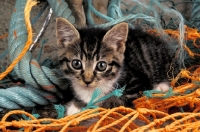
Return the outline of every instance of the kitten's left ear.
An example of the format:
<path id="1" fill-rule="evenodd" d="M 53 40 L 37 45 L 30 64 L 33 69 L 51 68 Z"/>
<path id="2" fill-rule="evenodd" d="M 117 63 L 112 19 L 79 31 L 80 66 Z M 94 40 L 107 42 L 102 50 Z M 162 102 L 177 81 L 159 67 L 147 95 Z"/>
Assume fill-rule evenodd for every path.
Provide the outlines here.
<path id="1" fill-rule="evenodd" d="M 103 42 L 108 45 L 111 46 L 117 51 L 121 53 L 124 53 L 125 49 L 125 43 L 127 39 L 128 33 L 128 24 L 126 23 L 121 23 L 119 24 L 118 24 L 109 30 L 105 35 L 103 39 Z"/>
<path id="2" fill-rule="evenodd" d="M 68 45 L 68 44 L 72 44 L 79 39 L 80 39 L 80 36 L 78 32 L 75 28 L 70 22 L 63 18 L 60 17 L 56 19 L 56 35 L 58 40 L 57 45 L 60 47 L 64 47 Z"/>

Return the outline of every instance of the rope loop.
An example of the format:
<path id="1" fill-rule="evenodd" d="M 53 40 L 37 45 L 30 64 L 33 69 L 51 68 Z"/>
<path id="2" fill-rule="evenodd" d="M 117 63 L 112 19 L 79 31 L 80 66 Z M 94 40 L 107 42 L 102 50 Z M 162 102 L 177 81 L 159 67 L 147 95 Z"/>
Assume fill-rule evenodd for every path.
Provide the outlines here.
<path id="1" fill-rule="evenodd" d="M 8 44 L 10 59 L 13 62 L 5 72 L 0 74 L 0 79 L 6 76 L 13 68 L 19 78 L 25 80 L 26 84 L 22 87 L 19 86 L 5 89 L 0 89 L 0 107 L 4 108 L 13 109 L 19 109 L 22 107 L 35 107 L 37 104 L 42 105 L 46 105 L 50 102 L 55 103 L 57 100 L 57 95 L 59 98 L 63 98 L 61 93 L 59 93 L 58 89 L 65 90 L 69 88 L 69 85 L 66 85 L 67 80 L 60 77 L 56 69 L 51 69 L 45 66 L 40 66 L 37 60 L 32 58 L 32 53 L 28 50 L 32 42 L 32 29 L 29 18 L 30 18 L 30 12 L 32 7 L 37 3 L 36 0 L 16 0 L 15 7 L 11 17 L 10 24 L 8 36 Z M 76 22 L 74 16 L 72 16 L 72 12 L 69 8 L 67 3 L 63 0 L 48 0 L 48 2 L 53 11 L 56 16 L 60 16 L 68 20 L 72 23 Z"/>

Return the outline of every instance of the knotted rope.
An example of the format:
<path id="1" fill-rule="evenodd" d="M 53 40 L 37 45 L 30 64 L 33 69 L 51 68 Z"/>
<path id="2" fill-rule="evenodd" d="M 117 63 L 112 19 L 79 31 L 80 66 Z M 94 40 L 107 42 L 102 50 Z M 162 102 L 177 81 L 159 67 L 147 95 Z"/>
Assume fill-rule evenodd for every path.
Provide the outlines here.
<path id="1" fill-rule="evenodd" d="M 56 69 L 51 69 L 45 66 L 41 66 L 36 59 L 33 59 L 30 51 L 28 51 L 32 42 L 32 29 L 31 24 L 29 19 L 30 17 L 30 12 L 32 7 L 38 3 L 34 0 L 17 0 L 13 12 L 10 22 L 8 37 L 8 44 L 10 59 L 12 63 L 6 70 L 6 71 L 0 74 L 0 80 L 3 78 L 14 68 L 15 71 L 18 77 L 24 80 L 28 85 L 23 87 L 19 86 L 5 89 L 0 89 L 0 93 L 6 93 L 3 97 L 3 94 L 0 99 L 0 103 L 3 108 L 8 108 L 17 109 L 21 106 L 26 107 L 33 107 L 37 104 L 45 105 L 49 102 L 56 102 L 57 100 L 56 95 L 62 98 L 62 94 L 58 92 L 57 87 L 63 90 L 68 88 L 67 82 L 63 78 L 59 77 L 58 70 Z M 73 24 L 75 20 L 71 14 L 71 10 L 68 8 L 68 4 L 62 0 L 56 1 L 58 0 L 48 0 L 48 2 L 54 12 L 56 16 L 60 16 L 67 19 Z M 25 92 L 20 92 L 16 95 L 11 93 L 15 88 L 18 91 L 23 91 Z M 32 98 L 29 93 L 31 93 L 37 97 L 33 100 L 26 100 Z M 7 101 L 14 105 L 7 104 L 4 102 Z M 22 97 L 27 97 L 23 99 Z M 26 90 L 23 89 L 26 87 Z"/>

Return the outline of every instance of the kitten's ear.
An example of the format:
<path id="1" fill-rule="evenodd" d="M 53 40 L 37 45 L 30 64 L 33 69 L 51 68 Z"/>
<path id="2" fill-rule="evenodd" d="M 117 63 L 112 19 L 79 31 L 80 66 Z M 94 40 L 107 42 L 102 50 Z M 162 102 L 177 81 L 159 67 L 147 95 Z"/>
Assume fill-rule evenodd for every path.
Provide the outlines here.
<path id="1" fill-rule="evenodd" d="M 58 42 L 57 40 L 57 45 L 60 47 L 64 47 L 78 40 L 79 38 L 80 40 L 80 36 L 78 32 L 75 28 L 70 22 L 63 18 L 60 17 L 56 19 L 56 34 L 57 38 Z"/>
<path id="2" fill-rule="evenodd" d="M 128 24 L 126 23 L 121 23 L 116 25 L 108 31 L 105 35 L 103 39 L 103 42 L 108 45 L 113 47 L 117 51 L 121 53 L 124 53 L 125 49 L 125 43 L 127 39 L 128 33 Z"/>

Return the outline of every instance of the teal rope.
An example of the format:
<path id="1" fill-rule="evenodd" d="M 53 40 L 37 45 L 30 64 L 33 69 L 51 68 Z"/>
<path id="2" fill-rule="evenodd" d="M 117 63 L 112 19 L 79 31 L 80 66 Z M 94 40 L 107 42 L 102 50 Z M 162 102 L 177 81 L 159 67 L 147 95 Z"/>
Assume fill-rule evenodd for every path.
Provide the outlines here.
<path id="1" fill-rule="evenodd" d="M 132 22 L 136 20 L 137 19 L 142 18 L 140 19 L 145 19 L 147 21 L 154 23 L 156 23 L 155 19 L 153 17 L 142 14 L 136 14 L 134 15 L 130 15 L 119 18 L 107 23 L 99 25 L 96 25 L 96 27 L 103 27 L 103 28 L 115 25 L 115 24 L 126 21 L 131 21 Z"/>
<path id="2" fill-rule="evenodd" d="M 177 93 L 173 92 L 173 89 L 172 88 L 168 88 L 170 89 L 166 92 L 159 91 L 157 90 L 147 90 L 143 92 L 143 95 L 147 97 L 148 98 L 164 98 L 162 99 L 168 98 L 172 96 L 178 96 L 182 95 L 189 94 L 196 90 L 198 87 L 194 87 L 193 89 L 187 90 L 183 93 Z M 155 94 L 159 94 L 160 93 L 164 94 L 164 95 L 160 97 L 154 96 L 152 95 Z M 195 84 L 199 84 L 199 82 L 195 82 Z"/>
<path id="3" fill-rule="evenodd" d="M 92 0 L 84 0 L 84 1 L 87 5 L 88 6 L 87 9 L 86 13 L 87 23 L 90 25 L 95 25 L 94 21 L 91 15 L 91 13 L 93 13 L 97 16 L 106 20 L 109 22 L 109 21 L 113 21 L 114 19 L 103 14 L 99 12 L 94 8 L 92 4 Z"/>
<path id="4" fill-rule="evenodd" d="M 45 11 L 49 4 L 47 2 L 44 6 L 36 16 L 36 17 L 31 20 L 31 24 L 33 25 L 41 16 L 44 12 Z"/>
<path id="5" fill-rule="evenodd" d="M 43 39 L 41 43 L 41 47 L 38 54 L 37 59 L 37 61 L 41 61 L 40 60 L 44 46 L 44 45 L 47 41 L 47 39 Z"/>
<path id="6" fill-rule="evenodd" d="M 15 66 L 14 70 L 19 78 L 24 79 L 26 83 L 22 86 L 13 87 L 5 89 L 0 89 L 0 108 L 15 109 L 19 109 L 23 107 L 35 107 L 37 104 L 42 105 L 46 105 L 50 102 L 54 103 L 57 101 L 57 97 L 63 98 L 61 93 L 57 91 L 56 85 L 63 90 L 69 88 L 69 85 L 64 84 L 68 81 L 58 76 L 60 76 L 58 71 L 44 66 L 40 66 L 37 60 L 32 58 L 31 52 L 27 52 L 21 61 Z M 24 10 L 27 0 L 16 0 L 15 6 L 16 12 L 13 12 L 11 17 L 8 36 L 8 49 L 11 62 L 20 54 L 27 40 L 27 33 L 26 26 L 24 20 Z M 55 0 L 48 0 L 49 4 L 53 10 L 55 15 L 63 17 L 74 23 L 75 21 L 74 17 L 71 15 L 71 11 L 68 7 L 67 3 L 62 0 L 59 2 Z M 45 10 L 42 10 L 32 22 L 34 23 L 42 13 Z M 18 36 L 15 38 L 12 31 L 16 31 Z M 41 54 L 38 55 L 38 61 L 40 58 Z M 42 46 L 45 42 L 44 40 Z M 23 87 L 27 87 L 26 89 Z"/>
<path id="7" fill-rule="evenodd" d="M 83 111 L 87 109 L 91 109 L 99 107 L 95 105 L 96 103 L 104 101 L 109 98 L 113 96 L 119 97 L 122 96 L 123 91 L 125 90 L 125 86 L 119 89 L 119 88 L 114 89 L 111 93 L 110 93 L 98 99 L 102 93 L 101 94 L 101 89 L 97 88 L 95 90 L 92 95 L 91 99 L 87 105 L 87 106 L 81 109 L 81 111 Z"/>
<path id="8" fill-rule="evenodd" d="M 171 96 L 175 95 L 175 92 L 174 94 L 172 88 L 169 88 L 169 89 L 166 93 L 158 90 L 148 90 L 143 92 L 143 95 L 149 98 L 156 98 L 152 95 L 154 94 L 158 93 L 156 94 L 161 93 L 165 93 L 165 95 L 161 97 L 158 98 L 167 98 Z"/>
<path id="9" fill-rule="evenodd" d="M 63 118 L 65 115 L 65 107 L 62 105 L 54 105 L 55 110 L 56 108 L 57 114 L 58 114 L 57 119 Z"/>
<path id="10" fill-rule="evenodd" d="M 22 107 L 35 107 L 36 105 L 36 103 L 42 105 L 47 105 L 49 102 L 40 94 L 31 90 L 27 89 L 17 86 L 15 87 L 13 87 L 5 89 L 0 89 L 0 106 L 1 108 L 12 109 L 20 109 Z"/>
<path id="11" fill-rule="evenodd" d="M 81 111 L 83 111 L 89 109 L 97 108 L 98 106 L 95 105 L 96 103 L 104 101 L 109 98 L 113 96 L 120 97 L 121 97 L 124 90 L 125 90 L 125 86 L 121 88 L 117 88 L 107 95 L 103 96 L 104 97 L 99 98 L 101 95 L 101 89 L 97 88 L 97 90 L 96 88 L 92 95 L 91 99 L 87 105 L 87 106 L 81 109 Z M 54 105 L 54 107 L 56 110 L 58 114 L 57 120 L 58 119 L 63 118 L 65 115 L 65 107 L 62 105 Z"/>
<path id="12" fill-rule="evenodd" d="M 42 87 L 49 91 L 56 93 L 57 91 L 55 86 L 53 85 L 56 84 L 60 84 L 60 82 L 58 79 L 54 80 L 53 79 L 53 83 L 48 79 L 50 78 L 46 78 L 46 74 L 49 74 L 53 75 L 51 69 L 48 69 L 44 67 L 38 67 L 36 66 L 40 64 L 34 59 L 32 59 L 31 54 L 32 53 L 28 52 L 27 53 L 19 63 L 16 67 L 15 70 L 17 74 L 20 78 L 22 78 L 29 84 L 37 88 Z M 25 25 L 23 21 L 22 23 L 22 18 L 24 18 L 23 13 L 23 9 L 24 8 L 20 8 L 19 12 L 20 12 L 21 10 L 22 13 L 18 13 L 18 12 L 14 13 L 13 17 L 11 19 L 11 29 L 9 33 L 10 39 L 10 40 L 14 40 L 14 41 L 9 42 L 9 45 L 13 45 L 8 47 L 13 48 L 10 53 L 11 55 L 11 61 L 20 53 L 22 49 L 27 38 L 27 33 L 26 30 L 24 30 Z M 55 2 L 57 1 L 49 1 L 51 2 L 50 5 L 54 7 L 51 8 L 57 10 L 53 13 L 57 13 L 60 15 L 66 15 L 65 11 L 67 6 L 63 8 L 60 7 L 64 7 L 60 5 L 67 5 L 65 2 L 61 1 L 61 2 L 57 4 Z M 14 39 L 10 38 L 13 37 L 12 31 L 13 31 L 12 27 L 13 21 L 17 21 L 15 22 L 20 25 L 18 27 L 22 27 L 23 25 L 23 31 L 20 32 L 24 33 L 19 35 L 17 39 L 13 38 Z M 18 38 L 22 38 L 20 40 L 22 40 L 23 43 L 22 44 L 20 41 L 16 41 L 18 42 L 17 44 L 15 40 L 17 40 L 18 40 Z M 20 7 L 24 7 L 19 4 L 16 8 L 17 10 L 18 6 Z M 44 68 L 47 73 L 42 72 L 45 70 L 41 70 Z M 21 28 L 19 29 L 14 29 L 17 30 L 22 30 Z M 13 19 L 16 17 L 19 18 L 17 19 Z M 20 18 L 19 15 L 21 15 L 21 19 L 19 19 Z M 72 16 L 70 15 L 66 16 L 68 17 Z M 20 22 L 19 24 L 18 19 L 20 20 Z M 16 28 L 14 25 L 13 28 Z M 48 87 L 52 87 L 53 88 L 48 88 Z M 61 89 L 65 89 L 67 88 L 63 88 Z M 23 4 L 23 1 L 19 1 L 22 2 Z M 54 2 L 53 4 L 51 3 Z M 59 11 L 58 9 L 59 6 Z M 26 39 L 22 39 L 25 38 L 26 38 Z M 32 64 L 34 63 L 35 65 Z M 24 70 L 19 70 L 22 69 Z M 31 65 L 30 63 L 31 61 Z"/>
<path id="13" fill-rule="evenodd" d="M 120 18 L 124 16 L 123 15 L 120 7 L 121 0 L 111 0 L 109 3 L 107 11 L 108 12 L 107 15 L 114 19 Z"/>
<path id="14" fill-rule="evenodd" d="M 70 9 L 68 5 L 65 1 L 66 0 L 58 0 L 60 1 L 54 0 L 47 0 L 54 13 L 57 17 L 62 17 L 66 19 L 73 24 L 75 23 L 75 18 L 72 14 L 72 11 Z"/>

